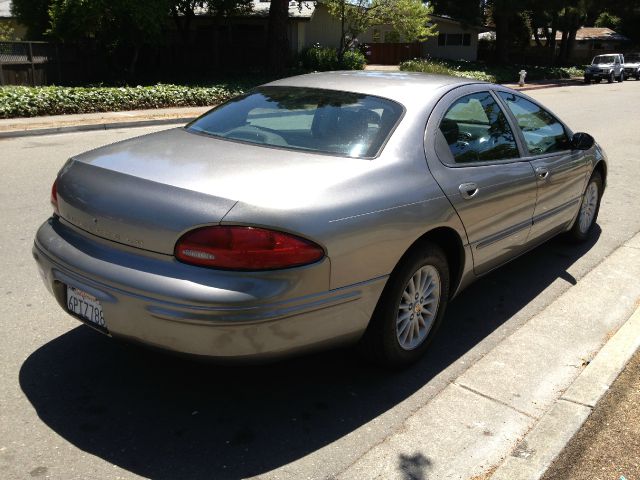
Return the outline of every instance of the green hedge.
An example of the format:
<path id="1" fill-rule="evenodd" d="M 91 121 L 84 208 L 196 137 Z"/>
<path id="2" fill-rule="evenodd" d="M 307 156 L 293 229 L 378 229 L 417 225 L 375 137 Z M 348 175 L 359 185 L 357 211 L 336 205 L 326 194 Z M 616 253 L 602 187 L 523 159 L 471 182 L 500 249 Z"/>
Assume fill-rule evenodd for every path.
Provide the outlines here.
<path id="1" fill-rule="evenodd" d="M 300 55 L 300 60 L 303 68 L 310 71 L 352 70 L 360 70 L 364 69 L 366 63 L 366 59 L 363 53 L 357 50 L 350 50 L 345 52 L 341 63 L 339 60 L 336 48 L 327 47 L 323 47 L 317 44 L 304 50 Z"/>
<path id="2" fill-rule="evenodd" d="M 0 118 L 28 117 L 46 115 L 101 112 L 171 107 L 206 106 L 219 103 L 244 92 L 245 87 L 239 84 L 225 84 L 203 87 L 195 87 L 159 84 L 154 86 L 122 87 L 18 87 L 12 86 L 0 87 Z"/>
<path id="3" fill-rule="evenodd" d="M 524 65 L 515 64 L 506 66 L 487 65 L 480 62 L 473 62 L 442 60 L 413 59 L 402 63 L 400 69 L 406 71 L 413 71 L 429 73 L 435 73 L 499 83 L 516 83 L 519 79 L 519 71 L 523 69 L 527 72 L 526 81 L 567 78 L 583 75 L 583 67 L 559 67 Z"/>
<path id="4" fill-rule="evenodd" d="M 464 69 L 454 64 L 448 62 L 437 60 L 414 59 L 400 63 L 400 70 L 407 71 L 440 74 L 459 77 L 468 78 L 491 82 L 496 82 L 496 77 L 482 70 Z"/>

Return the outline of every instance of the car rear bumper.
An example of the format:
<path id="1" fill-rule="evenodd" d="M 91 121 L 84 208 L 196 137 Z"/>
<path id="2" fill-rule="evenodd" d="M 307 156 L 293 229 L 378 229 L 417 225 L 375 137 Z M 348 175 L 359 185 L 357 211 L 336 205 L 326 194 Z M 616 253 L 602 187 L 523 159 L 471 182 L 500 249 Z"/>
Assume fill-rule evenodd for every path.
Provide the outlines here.
<path id="1" fill-rule="evenodd" d="M 108 334 L 176 352 L 223 359 L 255 359 L 275 357 L 356 341 L 364 332 L 387 277 L 382 277 L 336 290 L 327 290 L 330 265 L 328 258 L 306 267 L 270 272 L 223 272 L 181 264 L 171 256 L 141 253 L 114 247 L 112 243 L 77 231 L 54 217 L 40 227 L 32 251 L 45 284 L 61 306 L 66 310 L 66 287 L 71 286 L 88 293 L 98 299 L 102 307 Z"/>

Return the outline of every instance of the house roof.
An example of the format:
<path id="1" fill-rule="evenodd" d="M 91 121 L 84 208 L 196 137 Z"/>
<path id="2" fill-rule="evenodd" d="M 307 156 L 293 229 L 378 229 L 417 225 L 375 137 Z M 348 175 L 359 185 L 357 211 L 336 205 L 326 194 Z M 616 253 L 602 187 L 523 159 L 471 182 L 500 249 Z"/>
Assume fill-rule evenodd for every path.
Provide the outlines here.
<path id="1" fill-rule="evenodd" d="M 436 23 L 434 24 L 443 23 L 449 23 L 458 25 L 463 27 L 467 29 L 471 29 L 480 31 L 484 31 L 488 29 L 487 27 L 467 24 L 447 15 L 436 15 L 432 14 L 429 15 L 430 23 Z"/>
<path id="2" fill-rule="evenodd" d="M 595 27 L 582 27 L 576 32 L 576 41 L 597 40 L 626 41 L 630 40 L 623 35 L 620 34 L 609 28 Z M 562 39 L 562 31 L 556 31 L 556 40 L 558 41 Z"/>
<path id="3" fill-rule="evenodd" d="M 11 0 L 0 0 L 0 18 L 13 18 L 13 16 L 11 12 Z"/>
<path id="4" fill-rule="evenodd" d="M 315 11 L 316 2 L 304 0 L 300 2 L 291 0 L 289 3 L 289 18 L 310 19 Z M 241 15 L 244 17 L 269 17 L 270 1 L 252 0 L 252 10 Z M 199 8 L 195 10 L 196 15 L 203 16 L 208 15 L 208 10 L 205 8 Z"/>

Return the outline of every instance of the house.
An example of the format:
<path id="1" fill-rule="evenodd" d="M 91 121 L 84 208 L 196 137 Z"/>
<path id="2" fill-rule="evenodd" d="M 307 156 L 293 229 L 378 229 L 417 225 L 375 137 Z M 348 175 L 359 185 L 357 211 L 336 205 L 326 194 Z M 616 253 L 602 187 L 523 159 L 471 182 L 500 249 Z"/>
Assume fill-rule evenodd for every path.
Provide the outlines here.
<path id="1" fill-rule="evenodd" d="M 479 27 L 465 25 L 449 17 L 431 15 L 431 22 L 436 25 L 439 34 L 422 42 L 403 42 L 389 25 L 377 25 L 359 36 L 359 43 L 367 45 L 368 63 L 387 64 L 396 64 L 404 60 L 416 57 L 431 57 L 472 60 L 477 59 L 478 32 L 484 30 Z M 270 0 L 253 0 L 251 11 L 220 21 L 209 15 L 206 10 L 199 10 L 191 27 L 195 32 L 195 44 L 202 47 L 210 44 L 217 53 L 213 61 L 217 64 L 222 59 L 225 64 L 234 63 L 238 65 L 250 64 L 249 57 L 259 57 L 264 54 L 267 32 L 267 22 L 270 5 Z M 340 19 L 331 15 L 322 0 L 300 2 L 293 0 L 289 2 L 289 26 L 288 35 L 291 52 L 296 53 L 317 44 L 326 47 L 339 48 L 341 35 L 341 24 Z"/>
<path id="2" fill-rule="evenodd" d="M 438 35 L 419 43 L 408 43 L 397 37 L 390 25 L 381 25 L 373 27 L 358 37 L 361 44 L 367 44 L 369 53 L 367 61 L 374 64 L 396 64 L 401 61 L 416 57 L 435 57 L 439 58 L 473 60 L 477 60 L 478 32 L 485 30 L 480 27 L 466 25 L 450 17 L 430 15 L 431 22 L 436 25 Z M 338 47 L 340 42 L 341 28 L 340 20 L 329 13 L 325 5 L 319 1 L 306 27 L 304 46 L 308 46 L 318 43 L 323 46 Z"/>
<path id="3" fill-rule="evenodd" d="M 26 28 L 18 22 L 11 12 L 11 0 L 0 0 L 0 26 L 10 26 L 13 30 L 15 39 L 20 39 L 26 37 Z"/>
<path id="4" fill-rule="evenodd" d="M 629 41 L 627 37 L 618 33 L 611 29 L 602 27 L 582 27 L 576 32 L 576 36 L 572 51 L 570 54 L 570 60 L 577 62 L 590 62 L 594 56 L 605 53 L 618 52 L 622 51 Z M 562 39 L 562 31 L 556 31 L 556 48 L 558 48 Z M 531 46 L 536 46 L 535 40 L 532 36 L 531 42 Z"/>

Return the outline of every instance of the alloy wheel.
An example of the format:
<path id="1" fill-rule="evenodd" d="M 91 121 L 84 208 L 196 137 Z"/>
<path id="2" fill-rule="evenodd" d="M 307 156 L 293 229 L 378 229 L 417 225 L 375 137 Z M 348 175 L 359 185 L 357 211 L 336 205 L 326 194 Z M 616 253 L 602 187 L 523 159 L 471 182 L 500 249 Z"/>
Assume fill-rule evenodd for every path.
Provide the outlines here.
<path id="1" fill-rule="evenodd" d="M 583 196 L 582 203 L 579 215 L 579 228 L 581 233 L 586 233 L 592 225 L 594 219 L 598 201 L 598 187 L 595 182 L 591 182 L 588 186 Z"/>
<path id="2" fill-rule="evenodd" d="M 431 265 L 425 265 L 418 269 L 409 280 L 403 291 L 396 319 L 396 336 L 400 347 L 404 350 L 413 350 L 424 342 L 433 326 L 437 315 L 440 298 L 441 286 L 441 280 L 437 269 Z"/>

